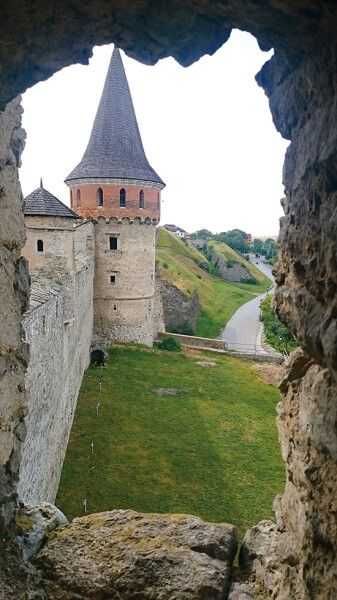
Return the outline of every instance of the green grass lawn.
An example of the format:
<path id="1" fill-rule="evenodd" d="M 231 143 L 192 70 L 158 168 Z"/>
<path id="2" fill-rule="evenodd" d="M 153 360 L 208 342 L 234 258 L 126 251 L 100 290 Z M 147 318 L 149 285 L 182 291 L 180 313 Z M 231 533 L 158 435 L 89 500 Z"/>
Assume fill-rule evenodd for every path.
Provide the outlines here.
<path id="1" fill-rule="evenodd" d="M 62 475 L 57 504 L 70 518 L 82 514 L 84 497 L 88 502 L 88 512 L 94 512 L 117 508 L 131 508 L 139 511 L 191 513 L 211 521 L 227 521 L 235 524 L 242 530 L 261 519 L 270 517 L 273 497 L 282 490 L 284 477 L 275 424 L 275 407 L 280 395 L 274 386 L 264 384 L 251 365 L 238 359 L 200 352 L 193 356 L 131 347 L 119 347 L 112 350 L 106 368 L 89 368 L 84 378 Z M 177 388 L 178 395 L 157 395 L 158 388 Z M 216 361 L 216 366 L 208 368 L 197 365 L 200 360 Z M 100 405 L 97 417 L 97 401 Z"/>
<path id="2" fill-rule="evenodd" d="M 208 273 L 200 267 L 200 263 L 207 263 L 207 259 L 201 253 L 185 244 L 175 236 L 164 229 L 160 229 L 157 246 L 157 260 L 162 278 L 168 281 L 190 296 L 195 290 L 198 294 L 201 306 L 201 311 L 195 334 L 204 337 L 217 337 L 222 329 L 233 314 L 240 306 L 266 290 L 271 282 L 261 274 L 258 284 L 238 283 L 226 282 L 215 276 Z"/>

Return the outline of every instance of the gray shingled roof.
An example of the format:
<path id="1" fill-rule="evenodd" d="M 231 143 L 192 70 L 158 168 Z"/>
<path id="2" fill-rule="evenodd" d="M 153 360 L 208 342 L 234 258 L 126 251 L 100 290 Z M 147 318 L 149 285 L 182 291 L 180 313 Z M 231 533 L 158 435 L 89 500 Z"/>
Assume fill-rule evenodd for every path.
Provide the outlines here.
<path id="1" fill-rule="evenodd" d="M 77 179 L 93 178 L 126 179 L 139 179 L 164 185 L 162 180 L 149 164 L 145 154 L 139 130 L 128 83 L 119 50 L 115 48 L 113 52 L 105 83 L 87 148 L 80 163 L 68 176 L 65 181 L 70 182 Z"/>
<path id="2" fill-rule="evenodd" d="M 74 218 L 80 218 L 77 214 L 64 204 L 57 198 L 45 189 L 42 187 L 42 181 L 40 187 L 36 189 L 24 199 L 24 214 L 28 216 L 50 216 Z"/>

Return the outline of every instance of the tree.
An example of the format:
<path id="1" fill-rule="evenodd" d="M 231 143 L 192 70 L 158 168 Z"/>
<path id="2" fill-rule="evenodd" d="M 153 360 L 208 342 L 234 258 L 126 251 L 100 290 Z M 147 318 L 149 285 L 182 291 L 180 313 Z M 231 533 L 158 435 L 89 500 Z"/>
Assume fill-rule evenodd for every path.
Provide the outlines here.
<path id="1" fill-rule="evenodd" d="M 226 232 L 222 232 L 216 236 L 218 240 L 223 242 L 230 246 L 233 249 L 243 254 L 247 253 L 249 249 L 249 245 L 248 241 L 249 237 L 248 234 L 243 231 L 238 229 L 234 229 Z"/>
<path id="2" fill-rule="evenodd" d="M 214 237 L 212 232 L 206 229 L 201 229 L 191 234 L 191 238 L 196 239 L 211 239 Z"/>
<path id="3" fill-rule="evenodd" d="M 270 238 L 269 238 L 265 240 L 264 245 L 264 249 L 263 253 L 266 257 L 268 261 L 276 257 L 278 252 L 277 244 L 274 239 Z"/>
<path id="4" fill-rule="evenodd" d="M 263 254 L 264 246 L 264 244 L 262 240 L 257 238 L 255 238 L 252 243 L 251 250 L 256 254 Z"/>

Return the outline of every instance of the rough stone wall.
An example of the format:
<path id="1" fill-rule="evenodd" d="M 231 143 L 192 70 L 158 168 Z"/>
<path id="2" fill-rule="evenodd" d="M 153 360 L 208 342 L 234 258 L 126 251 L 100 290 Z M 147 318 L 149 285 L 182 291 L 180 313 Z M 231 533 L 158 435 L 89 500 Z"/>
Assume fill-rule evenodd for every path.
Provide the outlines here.
<path id="1" fill-rule="evenodd" d="M 143 223 L 138 220 L 131 221 L 99 218 L 95 226 L 95 274 L 94 287 L 95 337 L 96 342 L 109 344 L 113 341 L 142 343 L 152 345 L 153 339 L 153 320 L 155 285 L 155 228 L 151 221 Z M 117 249 L 111 251 L 109 241 L 111 236 L 118 238 Z M 111 282 L 111 277 L 115 277 L 114 283 Z"/>
<path id="2" fill-rule="evenodd" d="M 214 265 L 217 269 L 218 274 L 226 281 L 237 282 L 255 282 L 254 278 L 244 266 L 237 262 L 233 261 L 226 261 L 226 259 L 215 251 L 213 249 L 209 254 L 209 258 Z"/>
<path id="3" fill-rule="evenodd" d="M 289 559 L 280 561 L 282 576 L 272 592 L 275 598 L 331 599 L 335 597 L 337 586 L 337 568 L 335 558 L 337 551 L 336 511 L 337 483 L 337 432 L 336 428 L 337 370 L 337 124 L 336 116 L 337 66 L 337 46 L 332 46 L 311 57 L 299 61 L 296 69 L 289 71 L 289 64 L 284 57 L 274 57 L 262 70 L 258 79 L 268 93 L 275 124 L 281 133 L 292 140 L 287 152 L 284 168 L 285 197 L 283 204 L 285 215 L 281 223 L 281 255 L 276 274 L 276 305 L 279 314 L 298 338 L 306 354 L 297 353 L 290 362 L 287 377 L 282 386 L 283 400 L 280 408 L 279 427 L 287 475 L 286 489 L 278 505 L 277 511 L 279 530 L 287 535 Z M 281 555 L 284 536 L 280 542 Z"/>
<path id="4" fill-rule="evenodd" d="M 25 405 L 24 377 L 28 358 L 27 348 L 22 342 L 21 315 L 27 304 L 29 280 L 26 262 L 21 257 L 21 251 L 25 238 L 22 210 L 22 198 L 17 169 L 20 163 L 20 157 L 24 142 L 24 133 L 21 127 L 21 116 L 22 110 L 19 99 L 12 101 L 0 115 L 0 287 L 1 324 L 0 333 L 0 538 L 4 540 L 5 530 L 12 520 L 16 497 L 16 487 L 20 454 L 20 444 L 25 435 L 24 415 L 26 410 Z"/>
<path id="5" fill-rule="evenodd" d="M 160 280 L 160 291 L 163 309 L 163 314 L 166 331 L 174 331 L 184 333 L 191 333 L 195 332 L 197 322 L 200 312 L 200 305 L 198 295 L 196 292 L 190 296 L 184 293 L 174 285 L 165 280 Z"/>
<path id="6" fill-rule="evenodd" d="M 94 262 L 92 238 L 93 234 L 93 225 L 88 222 L 70 231 L 72 252 L 69 260 L 73 268 L 58 274 L 58 285 L 52 278 L 52 258 L 50 253 L 46 260 L 49 272 L 43 268 L 34 272 L 30 310 L 26 313 L 23 324 L 26 340 L 30 347 L 30 358 L 26 381 L 28 412 L 26 419 L 27 435 L 24 446 L 20 470 L 19 493 L 20 498 L 27 503 L 34 504 L 44 501 L 55 502 L 63 461 L 72 424 L 78 395 L 84 371 L 88 367 L 93 330 L 93 288 Z M 51 234 L 49 241 L 51 245 L 54 238 Z M 56 255 L 55 259 L 57 266 L 60 266 Z M 56 234 L 55 241 L 59 242 Z"/>
<path id="7" fill-rule="evenodd" d="M 161 282 L 158 274 L 156 271 L 155 280 L 155 291 L 153 309 L 153 314 L 152 318 L 153 326 L 153 339 L 156 340 L 159 334 L 165 331 L 165 325 L 163 305 L 161 291 Z"/>
<path id="8" fill-rule="evenodd" d="M 48 276 L 48 274 L 55 279 L 58 275 L 61 280 L 65 272 L 70 272 L 73 268 L 73 241 L 74 219 L 51 217 L 30 216 L 25 218 L 26 236 L 26 241 L 23 251 L 23 255 L 27 260 L 29 264 L 29 268 L 31 272 L 43 270 Z M 42 253 L 37 251 L 37 241 L 42 239 L 44 248 Z"/>

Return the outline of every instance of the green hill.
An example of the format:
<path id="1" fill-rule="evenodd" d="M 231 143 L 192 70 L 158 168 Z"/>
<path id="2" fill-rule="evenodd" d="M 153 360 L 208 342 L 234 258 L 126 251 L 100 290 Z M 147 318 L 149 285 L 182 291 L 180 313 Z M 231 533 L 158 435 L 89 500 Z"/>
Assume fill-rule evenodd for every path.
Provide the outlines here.
<path id="1" fill-rule="evenodd" d="M 261 274 L 258 284 L 238 283 L 229 283 L 212 274 L 212 266 L 202 253 L 191 247 L 161 227 L 158 232 L 157 249 L 157 264 L 159 268 L 161 278 L 173 284 L 187 295 L 191 295 L 196 291 L 199 297 L 201 308 L 201 312 L 197 325 L 196 335 L 207 337 L 216 337 L 238 307 L 264 291 L 270 286 L 270 281 Z M 227 246 L 229 251 L 234 253 L 238 260 L 244 260 Z M 211 271 L 208 272 L 200 266 L 203 265 Z M 246 263 L 251 267 L 250 263 Z"/>
<path id="2" fill-rule="evenodd" d="M 223 256 L 227 262 L 232 263 L 237 262 L 246 269 L 257 282 L 256 288 L 261 290 L 261 294 L 269 288 L 271 283 L 269 279 L 253 264 L 249 261 L 244 258 L 229 246 L 225 243 L 212 240 L 208 241 L 208 246 L 212 248 L 219 254 Z"/>

